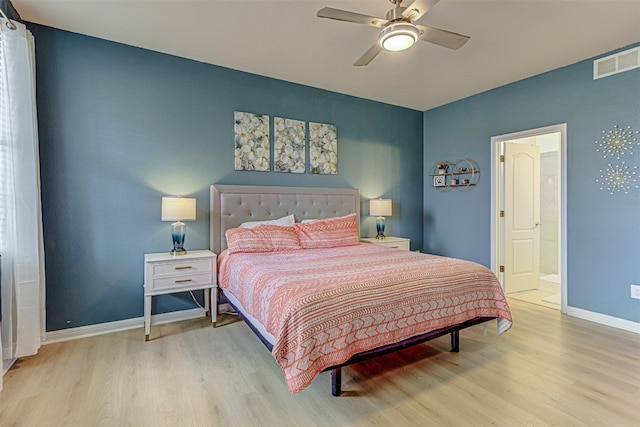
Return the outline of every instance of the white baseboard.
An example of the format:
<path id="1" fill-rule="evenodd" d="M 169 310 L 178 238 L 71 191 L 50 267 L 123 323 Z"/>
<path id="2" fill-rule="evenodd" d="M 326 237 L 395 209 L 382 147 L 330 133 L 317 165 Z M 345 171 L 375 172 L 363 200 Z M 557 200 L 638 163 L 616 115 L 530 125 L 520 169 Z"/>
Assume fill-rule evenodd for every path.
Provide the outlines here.
<path id="1" fill-rule="evenodd" d="M 235 312 L 229 303 L 223 303 L 218 305 L 218 313 L 235 313 Z"/>
<path id="2" fill-rule="evenodd" d="M 110 333 L 144 327 L 144 317 L 137 318 L 67 329 L 45 333 L 45 340 L 42 344 L 48 344 L 94 336 Z M 614 317 L 577 308 L 571 307 L 567 307 L 567 315 L 640 334 L 640 323 Z M 201 308 L 192 309 L 160 314 L 152 316 L 152 323 L 154 325 L 202 317 L 205 314 Z M 218 313 L 232 312 L 231 306 L 225 303 L 218 306 Z"/>
<path id="3" fill-rule="evenodd" d="M 567 307 L 567 315 L 568 315 L 601 324 L 636 333 L 640 333 L 640 323 L 614 317 L 574 307 Z"/>
<path id="4" fill-rule="evenodd" d="M 144 316 L 137 318 L 123 320 L 104 323 L 48 332 L 45 333 L 45 340 L 42 344 L 49 344 L 105 334 L 144 327 Z M 196 318 L 204 316 L 204 310 L 199 308 L 184 310 L 160 314 L 151 316 L 152 325 L 167 323 Z M 141 338 L 145 332 L 141 330 Z"/>

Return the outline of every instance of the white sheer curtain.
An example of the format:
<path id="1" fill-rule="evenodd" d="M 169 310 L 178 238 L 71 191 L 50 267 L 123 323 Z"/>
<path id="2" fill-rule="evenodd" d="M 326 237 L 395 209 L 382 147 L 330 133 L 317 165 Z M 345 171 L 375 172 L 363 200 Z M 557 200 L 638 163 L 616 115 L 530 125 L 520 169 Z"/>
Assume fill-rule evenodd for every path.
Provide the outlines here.
<path id="1" fill-rule="evenodd" d="M 0 18 L 0 252 L 2 263 L 2 317 L 0 330 L 3 360 L 9 360 L 24 356 L 36 354 L 44 337 L 45 327 L 45 285 L 38 146 L 35 95 L 35 73 L 34 38 L 23 24 L 12 21 L 15 25 L 15 31 L 9 28 L 4 19 Z"/>

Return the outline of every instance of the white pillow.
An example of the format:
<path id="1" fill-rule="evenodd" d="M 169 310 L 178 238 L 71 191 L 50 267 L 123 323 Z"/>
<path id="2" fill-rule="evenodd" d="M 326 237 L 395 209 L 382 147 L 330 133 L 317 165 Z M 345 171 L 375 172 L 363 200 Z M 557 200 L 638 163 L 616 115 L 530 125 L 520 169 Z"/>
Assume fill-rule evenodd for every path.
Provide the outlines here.
<path id="1" fill-rule="evenodd" d="M 295 223 L 295 219 L 293 214 L 277 219 L 273 220 L 257 221 L 246 222 L 241 224 L 238 228 L 253 228 L 262 225 L 290 226 L 291 226 Z"/>

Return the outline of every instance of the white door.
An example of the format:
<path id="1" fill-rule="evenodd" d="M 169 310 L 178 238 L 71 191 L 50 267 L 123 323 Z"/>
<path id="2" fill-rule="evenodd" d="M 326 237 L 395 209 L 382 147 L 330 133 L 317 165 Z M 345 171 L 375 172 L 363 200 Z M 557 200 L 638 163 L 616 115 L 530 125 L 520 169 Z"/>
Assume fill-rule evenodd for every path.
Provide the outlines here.
<path id="1" fill-rule="evenodd" d="M 504 143 L 505 165 L 504 219 L 505 241 L 505 266 L 504 286 L 507 293 L 516 292 L 538 288 L 539 272 L 540 230 L 540 190 L 539 175 L 540 151 L 538 146 L 514 143 Z"/>

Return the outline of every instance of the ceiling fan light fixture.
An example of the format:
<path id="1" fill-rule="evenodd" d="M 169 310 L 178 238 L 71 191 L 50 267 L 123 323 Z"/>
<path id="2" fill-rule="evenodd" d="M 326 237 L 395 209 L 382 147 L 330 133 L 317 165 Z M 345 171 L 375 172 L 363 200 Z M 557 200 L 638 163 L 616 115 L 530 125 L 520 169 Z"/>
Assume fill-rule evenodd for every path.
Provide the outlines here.
<path id="1" fill-rule="evenodd" d="M 409 48 L 418 40 L 420 33 L 417 27 L 411 23 L 403 22 L 392 24 L 384 28 L 380 33 L 378 38 L 378 42 L 383 49 L 390 51 L 401 51 Z"/>

